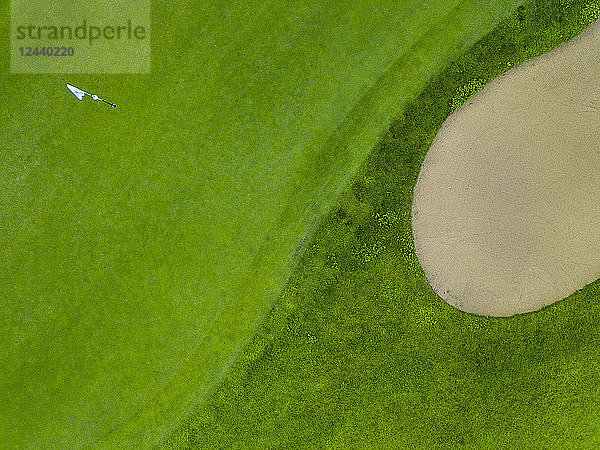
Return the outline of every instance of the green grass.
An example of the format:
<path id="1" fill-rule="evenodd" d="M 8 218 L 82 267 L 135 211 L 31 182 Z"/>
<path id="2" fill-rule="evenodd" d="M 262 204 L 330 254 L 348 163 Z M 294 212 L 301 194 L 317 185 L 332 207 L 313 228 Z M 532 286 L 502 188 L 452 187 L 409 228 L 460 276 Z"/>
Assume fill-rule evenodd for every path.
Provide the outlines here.
<path id="1" fill-rule="evenodd" d="M 253 339 L 213 393 L 166 443 L 165 447 L 238 448 L 597 448 L 600 444 L 600 357 L 597 350 L 600 343 L 600 282 L 596 282 L 560 302 L 533 313 L 508 318 L 488 318 L 459 312 L 440 300 L 428 286 L 414 252 L 410 216 L 412 193 L 424 157 L 445 118 L 475 90 L 512 66 L 547 51 L 577 34 L 595 18 L 590 2 L 555 0 L 530 2 L 502 22 L 500 26 L 447 66 L 403 111 L 384 136 L 316 232 L 284 290 Z"/>
<path id="2" fill-rule="evenodd" d="M 400 110 L 421 91 L 427 81 L 513 10 L 522 1 L 383 1 L 347 2 L 316 0 L 289 3 L 269 1 L 153 2 L 151 75 L 8 75 L 8 0 L 0 0 L 0 27 L 5 43 L 0 46 L 0 132 L 3 142 L 0 164 L 0 306 L 2 310 L 0 325 L 0 442 L 13 446 L 148 445 L 163 438 L 215 387 L 271 308 L 302 248 L 297 243 L 315 227 Z M 88 101 L 78 102 L 66 91 L 65 81 L 118 103 L 116 110 Z"/>

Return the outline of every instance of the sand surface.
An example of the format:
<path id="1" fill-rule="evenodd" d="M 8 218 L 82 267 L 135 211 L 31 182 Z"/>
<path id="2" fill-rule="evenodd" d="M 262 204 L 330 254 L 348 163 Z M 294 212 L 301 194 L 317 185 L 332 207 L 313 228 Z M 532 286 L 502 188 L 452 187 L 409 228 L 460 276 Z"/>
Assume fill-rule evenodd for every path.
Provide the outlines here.
<path id="1" fill-rule="evenodd" d="M 537 310 L 564 298 L 600 277 L 600 25 L 598 21 L 570 42 L 511 70 L 493 81 L 446 120 L 427 155 L 415 189 L 413 208 L 413 227 L 416 251 L 431 286 L 442 299 L 460 310 L 489 316 L 508 316 Z"/>

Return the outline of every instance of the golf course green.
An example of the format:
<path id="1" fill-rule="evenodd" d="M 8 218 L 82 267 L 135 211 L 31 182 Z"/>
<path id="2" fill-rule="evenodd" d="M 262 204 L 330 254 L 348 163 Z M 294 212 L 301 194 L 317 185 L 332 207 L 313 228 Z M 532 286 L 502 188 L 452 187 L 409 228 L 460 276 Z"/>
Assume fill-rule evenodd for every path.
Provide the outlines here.
<path id="1" fill-rule="evenodd" d="M 315 0 L 286 4 L 279 2 L 152 2 L 152 69 L 149 75 L 47 74 L 10 74 L 7 38 L 0 47 L 0 132 L 3 142 L 0 164 L 0 315 L 0 423 L 0 441 L 10 447 L 149 446 L 163 441 L 176 429 L 184 430 L 170 442 L 192 445 L 184 420 L 221 390 L 234 363 L 247 355 L 248 344 L 283 291 L 294 268 L 303 267 L 302 257 L 321 221 L 362 168 L 366 157 L 429 82 L 524 1 L 487 2 L 480 0 L 420 2 L 367 1 L 358 3 Z M 81 103 L 65 88 L 67 82 L 118 103 L 116 110 L 86 98 Z M 9 36 L 9 0 L 0 0 L 0 33 Z M 374 241 L 359 250 L 370 261 L 383 251 Z M 366 221 L 374 211 L 356 204 L 354 214 Z M 333 282 L 321 279 L 306 290 L 316 292 Z M 387 266 L 390 276 L 407 274 Z M 329 444 L 347 446 L 343 436 Z M 318 269 L 326 277 L 325 264 Z"/>

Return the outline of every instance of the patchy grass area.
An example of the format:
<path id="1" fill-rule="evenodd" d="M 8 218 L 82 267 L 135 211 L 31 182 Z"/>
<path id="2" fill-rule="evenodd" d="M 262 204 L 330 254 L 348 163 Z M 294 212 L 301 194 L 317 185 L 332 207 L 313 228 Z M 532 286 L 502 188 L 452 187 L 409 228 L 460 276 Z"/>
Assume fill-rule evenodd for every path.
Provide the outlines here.
<path id="1" fill-rule="evenodd" d="M 481 86 L 518 63 L 545 52 L 576 35 L 596 17 L 591 2 L 555 0 L 529 2 L 435 77 L 394 123 L 316 233 L 306 249 L 285 290 L 251 342 L 217 388 L 165 445 L 169 447 L 234 448 L 286 448 L 309 447 L 356 448 L 552 448 L 597 447 L 600 443 L 600 354 L 600 281 L 593 284 L 562 301 L 534 313 L 496 320 L 462 313 L 444 303 L 429 289 L 414 252 L 410 216 L 412 193 L 422 161 L 436 133 L 452 109 L 474 92 L 473 86 Z"/>

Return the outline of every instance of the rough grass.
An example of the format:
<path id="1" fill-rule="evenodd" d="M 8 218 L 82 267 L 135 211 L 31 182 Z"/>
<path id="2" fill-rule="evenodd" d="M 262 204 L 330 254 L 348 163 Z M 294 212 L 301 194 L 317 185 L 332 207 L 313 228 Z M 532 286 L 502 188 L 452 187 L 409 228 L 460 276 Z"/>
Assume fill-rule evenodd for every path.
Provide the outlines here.
<path id="1" fill-rule="evenodd" d="M 428 286 L 413 249 L 410 215 L 412 191 L 425 155 L 437 131 L 452 109 L 474 92 L 473 86 L 481 86 L 515 65 L 570 39 L 596 18 L 592 2 L 553 0 L 531 2 L 521 7 L 431 81 L 416 100 L 408 106 L 376 148 L 308 245 L 287 287 L 249 345 L 212 395 L 166 443 L 165 447 L 234 448 L 296 448 L 300 447 L 365 448 L 593 448 L 600 445 L 600 357 L 597 350 L 600 340 L 600 282 L 596 282 L 564 300 L 534 313 L 499 320 L 461 313 L 441 301 Z"/>

